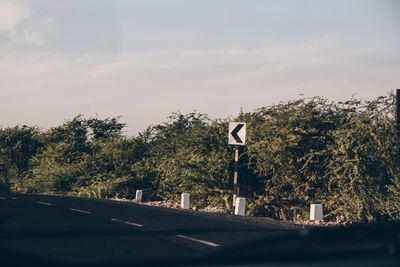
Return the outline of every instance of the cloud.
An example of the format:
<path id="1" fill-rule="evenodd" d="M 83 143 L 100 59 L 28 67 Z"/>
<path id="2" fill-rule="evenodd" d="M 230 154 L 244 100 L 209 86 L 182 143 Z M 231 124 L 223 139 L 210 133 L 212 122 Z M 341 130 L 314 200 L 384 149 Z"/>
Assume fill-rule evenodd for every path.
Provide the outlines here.
<path id="1" fill-rule="evenodd" d="M 335 95 L 338 87 L 350 95 L 360 90 L 362 96 L 375 89 L 399 82 L 396 73 L 400 71 L 396 63 L 400 59 L 400 55 L 395 48 L 385 47 L 372 47 L 337 50 L 335 41 L 328 41 L 313 41 L 291 46 L 275 46 L 252 49 L 238 48 L 226 48 L 203 50 L 188 50 L 160 51 L 137 53 L 72 55 L 44 53 L 16 54 L 7 54 L 1 55 L 0 65 L 3 87 L 7 84 L 13 87 L 21 83 L 29 84 L 29 88 L 52 88 L 69 86 L 81 91 L 81 87 L 90 88 L 106 88 L 106 85 L 114 84 L 116 90 L 167 90 L 189 95 L 194 91 L 212 90 L 214 94 L 223 94 L 228 91 L 235 92 L 248 91 L 268 96 L 268 91 L 288 92 L 302 88 L 306 91 L 312 91 L 330 96 Z M 27 37 L 27 42 L 40 44 L 42 37 L 33 30 Z M 47 23 L 52 24 L 50 19 Z"/>
<path id="2" fill-rule="evenodd" d="M 27 44 L 38 45 L 43 45 L 44 43 L 44 37 L 45 33 L 49 31 L 51 28 L 53 24 L 53 19 L 50 17 L 48 17 L 38 21 L 32 21 L 27 25 L 23 31 L 23 34 L 21 38 L 21 41 Z"/>
<path id="3" fill-rule="evenodd" d="M 135 53 L 74 55 L 37 52 L 0 52 L 0 79 L 2 83 L 0 90 L 0 120 L 9 125 L 18 124 L 2 114 L 12 114 L 13 118 L 20 116 L 20 121 L 30 124 L 37 124 L 48 127 L 48 121 L 55 117 L 59 118 L 56 124 L 79 113 L 90 115 L 100 111 L 107 116 L 123 115 L 130 126 L 130 133 L 142 130 L 148 125 L 162 120 L 171 112 L 176 111 L 189 112 L 195 109 L 215 117 L 222 118 L 237 113 L 240 107 L 247 111 L 284 100 L 293 99 L 302 92 L 309 96 L 318 95 L 337 100 L 346 100 L 356 93 L 358 97 L 369 99 L 382 95 L 400 84 L 399 67 L 400 54 L 397 48 L 389 45 L 370 47 L 339 48 L 341 40 L 324 38 L 290 46 L 272 46 L 257 48 L 237 48 L 231 47 L 203 50 L 194 49 Z M 31 121 L 25 122 L 29 117 Z"/>
<path id="4" fill-rule="evenodd" d="M 7 1 L 3 2 L 0 2 L 0 33 L 4 33 L 8 36 L 10 41 L 17 44 L 40 45 L 44 45 L 45 38 L 45 34 L 51 30 L 53 23 L 53 18 L 49 17 L 32 19 L 31 16 L 31 10 L 22 6 L 17 3 Z"/>
<path id="5" fill-rule="evenodd" d="M 253 90 L 261 90 L 269 88 L 312 87 L 326 88 L 339 87 L 356 90 L 362 86 L 373 87 L 384 81 L 383 77 L 387 78 L 387 82 L 396 79 L 397 75 L 393 75 L 398 69 L 397 65 L 400 55 L 395 48 L 387 47 L 370 47 L 338 50 L 334 41 L 329 44 L 324 37 L 323 41 L 313 40 L 304 43 L 291 46 L 274 46 L 250 49 L 242 48 L 226 48 L 202 50 L 188 50 L 160 51 L 137 53 L 71 55 L 63 54 L 39 53 L 3 55 L 0 65 L 3 70 L 3 74 L 7 72 L 6 68 L 13 71 L 3 79 L 11 82 L 14 75 L 24 76 L 24 81 L 30 79 L 30 87 L 44 87 L 56 84 L 98 84 L 118 81 L 119 87 L 128 87 L 130 83 L 140 84 L 142 88 L 150 87 L 171 89 L 186 86 L 190 88 L 231 88 Z M 25 42 L 38 43 L 42 42 L 42 37 L 33 30 L 28 32 Z M 53 20 L 49 19 L 44 24 L 51 24 Z M 356 82 L 360 87 L 351 88 Z M 43 29 L 46 27 L 32 27 L 36 29 Z M 15 78 L 14 82 L 18 83 L 19 79 Z M 15 66 L 9 69 L 5 66 Z"/>
<path id="6" fill-rule="evenodd" d="M 23 7 L 17 3 L 9 1 L 3 1 L 5 2 L 0 2 L 0 32 L 3 32 L 15 30 L 16 28 L 22 21 L 30 16 L 30 10 Z"/>

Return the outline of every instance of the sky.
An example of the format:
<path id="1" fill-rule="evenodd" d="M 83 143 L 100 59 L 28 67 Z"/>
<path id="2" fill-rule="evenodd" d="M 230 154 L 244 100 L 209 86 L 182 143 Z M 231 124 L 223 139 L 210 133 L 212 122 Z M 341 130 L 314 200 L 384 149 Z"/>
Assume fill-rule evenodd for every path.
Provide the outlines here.
<path id="1" fill-rule="evenodd" d="M 79 114 L 101 118 L 121 116 L 121 122 L 127 123 L 126 134 L 135 136 L 149 126 L 163 122 L 174 112 L 188 113 L 195 111 L 207 114 L 213 119 L 237 116 L 240 111 L 251 112 L 262 107 L 297 98 L 303 93 L 305 97 L 320 96 L 336 101 L 349 99 L 353 96 L 367 100 L 383 95 L 400 87 L 400 1 L 392 0 L 301 0 L 284 0 L 280 1 L 256 0 L 84 0 L 56 1 L 52 0 L 0 1 L 0 127 L 12 127 L 18 125 L 38 126 L 44 129 L 57 126 Z"/>

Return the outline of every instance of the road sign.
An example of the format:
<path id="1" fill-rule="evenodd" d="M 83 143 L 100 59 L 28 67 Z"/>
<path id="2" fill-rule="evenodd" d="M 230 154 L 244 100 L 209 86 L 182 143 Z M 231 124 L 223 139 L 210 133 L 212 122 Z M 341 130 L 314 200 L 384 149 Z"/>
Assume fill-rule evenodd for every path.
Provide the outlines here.
<path id="1" fill-rule="evenodd" d="M 246 123 L 240 122 L 230 122 L 229 125 L 229 131 L 228 144 L 231 145 L 245 145 L 246 129 Z"/>

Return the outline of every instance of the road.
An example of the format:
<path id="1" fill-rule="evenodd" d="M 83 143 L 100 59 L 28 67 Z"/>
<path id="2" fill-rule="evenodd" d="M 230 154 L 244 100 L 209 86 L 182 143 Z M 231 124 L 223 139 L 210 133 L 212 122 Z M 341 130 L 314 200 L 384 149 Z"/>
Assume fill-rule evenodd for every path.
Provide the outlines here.
<path id="1" fill-rule="evenodd" d="M 0 266 L 18 265 L 63 266 L 77 265 L 82 266 L 126 266 L 184 266 L 198 264 L 205 267 L 214 264 L 230 264 L 238 263 L 244 266 L 261 263 L 287 263 L 291 266 L 300 262 L 311 263 L 315 266 L 400 266 L 400 223 L 334 228 L 305 228 L 288 224 L 261 223 L 255 220 L 233 215 L 215 215 L 183 210 L 154 207 L 134 203 L 59 196 L 14 195 L 9 199 L 0 196 Z"/>
<path id="2" fill-rule="evenodd" d="M 231 215 L 216 217 L 204 215 L 191 211 L 178 210 L 147 206 L 134 203 L 56 196 L 15 195 L 10 199 L 0 197 L 0 257 L 8 262 L 25 264 L 31 262 L 44 263 L 61 263 L 99 264 L 132 262 L 139 263 L 157 263 L 178 260 L 192 260 L 203 259 L 209 255 L 213 255 L 220 250 L 234 245 L 268 236 L 273 236 L 293 231 L 276 225 L 262 225 L 241 220 L 237 216 Z"/>

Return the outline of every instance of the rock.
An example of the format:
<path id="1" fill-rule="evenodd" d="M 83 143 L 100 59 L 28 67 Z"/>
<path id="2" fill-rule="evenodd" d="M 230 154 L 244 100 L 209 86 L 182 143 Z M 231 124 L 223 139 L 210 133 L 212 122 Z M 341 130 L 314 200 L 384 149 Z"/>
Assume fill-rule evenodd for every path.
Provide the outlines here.
<path id="1" fill-rule="evenodd" d="M 316 220 L 314 223 L 317 225 L 322 225 L 323 223 L 323 221 L 321 220 Z"/>
<path id="2" fill-rule="evenodd" d="M 224 209 L 220 207 L 216 207 L 208 206 L 204 208 L 199 211 L 204 212 L 220 213 L 226 213 L 228 212 Z"/>

